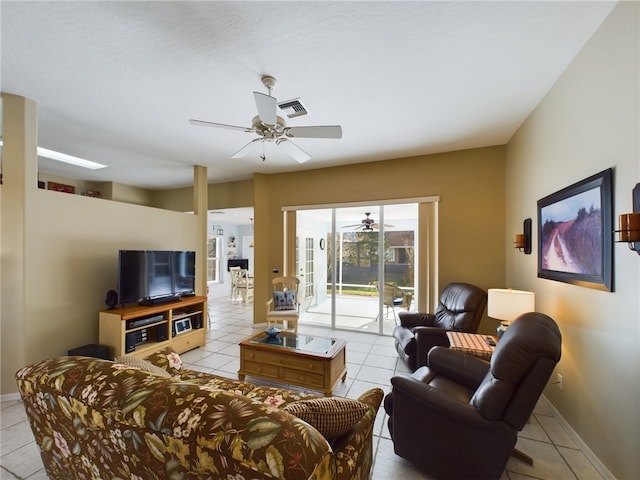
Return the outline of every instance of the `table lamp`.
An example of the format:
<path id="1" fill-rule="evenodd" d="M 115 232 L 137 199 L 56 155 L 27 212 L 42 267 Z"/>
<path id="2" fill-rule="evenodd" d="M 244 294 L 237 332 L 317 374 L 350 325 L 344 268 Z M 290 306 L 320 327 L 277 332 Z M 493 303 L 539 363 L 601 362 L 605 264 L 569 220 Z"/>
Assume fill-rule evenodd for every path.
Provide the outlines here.
<path id="1" fill-rule="evenodd" d="M 488 289 L 488 302 L 487 313 L 489 317 L 499 320 L 501 323 L 497 330 L 497 336 L 500 338 L 511 322 L 520 315 L 527 312 L 531 312 L 535 310 L 535 294 L 532 292 L 510 289 L 494 289 Z"/>

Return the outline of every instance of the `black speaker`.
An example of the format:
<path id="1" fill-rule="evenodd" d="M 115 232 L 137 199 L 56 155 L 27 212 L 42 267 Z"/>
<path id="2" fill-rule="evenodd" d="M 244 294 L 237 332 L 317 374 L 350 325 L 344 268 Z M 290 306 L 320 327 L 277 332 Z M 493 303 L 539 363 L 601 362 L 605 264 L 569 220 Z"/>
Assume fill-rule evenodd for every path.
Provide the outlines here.
<path id="1" fill-rule="evenodd" d="M 202 313 L 201 315 L 200 313 L 193 316 L 192 317 L 192 326 L 195 330 L 196 329 L 202 328 Z"/>
<path id="2" fill-rule="evenodd" d="M 116 290 L 109 290 L 106 295 L 105 304 L 111 309 L 115 308 L 118 302 L 118 294 Z"/>
<path id="3" fill-rule="evenodd" d="M 136 332 L 134 331 L 135 332 L 130 332 L 126 333 L 125 338 L 125 353 L 130 353 L 134 351 L 135 351 L 136 345 Z"/>
<path id="4" fill-rule="evenodd" d="M 109 356 L 108 347 L 101 345 L 93 344 L 89 344 L 69 350 L 68 351 L 68 356 L 82 356 L 98 358 L 110 360 Z"/>
<path id="5" fill-rule="evenodd" d="M 163 324 L 159 325 L 155 328 L 157 329 L 156 334 L 156 338 L 158 342 L 164 341 L 168 339 L 168 324 Z"/>

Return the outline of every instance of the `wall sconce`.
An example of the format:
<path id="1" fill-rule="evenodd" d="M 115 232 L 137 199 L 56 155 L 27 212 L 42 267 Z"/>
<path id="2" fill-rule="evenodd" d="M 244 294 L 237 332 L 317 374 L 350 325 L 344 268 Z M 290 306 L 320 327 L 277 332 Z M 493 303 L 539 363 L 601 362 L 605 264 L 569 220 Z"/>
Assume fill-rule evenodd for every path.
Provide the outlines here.
<path id="1" fill-rule="evenodd" d="M 637 183 L 632 192 L 632 197 L 633 213 L 619 214 L 619 230 L 615 230 L 618 234 L 618 238 L 615 242 L 627 242 L 630 249 L 637 252 L 640 256 L 640 183 Z"/>
<path id="2" fill-rule="evenodd" d="M 514 247 L 520 251 L 526 254 L 532 254 L 532 222 L 531 218 L 526 218 L 523 223 L 523 234 L 516 234 L 516 239 L 514 243 Z"/>

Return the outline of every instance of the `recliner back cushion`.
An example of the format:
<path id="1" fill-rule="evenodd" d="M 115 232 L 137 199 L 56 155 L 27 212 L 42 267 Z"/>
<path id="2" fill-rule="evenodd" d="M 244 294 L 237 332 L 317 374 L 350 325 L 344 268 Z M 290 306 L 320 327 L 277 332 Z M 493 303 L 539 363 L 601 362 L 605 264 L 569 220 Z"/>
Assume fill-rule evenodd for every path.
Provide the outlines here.
<path id="1" fill-rule="evenodd" d="M 487 294 L 483 290 L 471 285 L 459 283 L 454 283 L 448 285 L 443 291 L 440 298 L 439 305 L 434 314 L 435 318 L 434 326 L 448 330 L 465 331 L 471 331 L 475 332 L 483 313 L 486 302 Z"/>
<path id="2" fill-rule="evenodd" d="M 449 310 L 446 306 L 440 305 L 435 313 L 435 319 L 434 326 L 448 330 L 461 331 L 465 331 L 469 330 L 468 324 L 471 325 L 474 317 L 472 313 L 464 311 L 457 312 Z"/>
<path id="3" fill-rule="evenodd" d="M 528 387 L 524 384 L 525 378 L 538 362 L 550 359 L 554 364 L 559 361 L 561 352 L 561 335 L 555 322 L 545 315 L 531 312 L 523 315 L 513 322 L 499 341 L 491 359 L 490 369 L 470 401 L 486 419 L 493 420 L 501 419 L 516 390 Z M 540 394 L 545 385 L 540 384 Z"/>

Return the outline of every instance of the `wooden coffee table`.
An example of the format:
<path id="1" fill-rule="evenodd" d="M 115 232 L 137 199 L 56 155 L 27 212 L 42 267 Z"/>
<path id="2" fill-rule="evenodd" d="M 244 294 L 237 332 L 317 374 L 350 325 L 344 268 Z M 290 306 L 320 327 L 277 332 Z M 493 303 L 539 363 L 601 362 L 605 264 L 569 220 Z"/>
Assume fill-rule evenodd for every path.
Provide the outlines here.
<path id="1" fill-rule="evenodd" d="M 274 337 L 270 337 L 265 333 L 259 333 L 240 342 L 240 369 L 237 374 L 240 381 L 244 380 L 246 375 L 263 379 L 302 387 L 323 392 L 325 396 L 331 396 L 333 389 L 339 380 L 345 381 L 347 373 L 346 366 L 346 354 L 345 350 L 346 342 L 342 340 L 287 332 L 282 332 Z"/>

